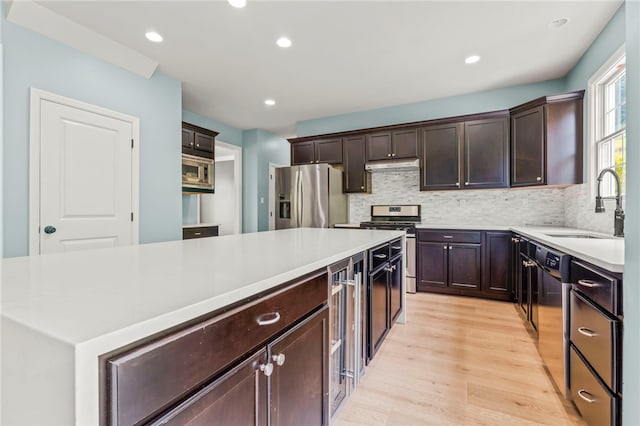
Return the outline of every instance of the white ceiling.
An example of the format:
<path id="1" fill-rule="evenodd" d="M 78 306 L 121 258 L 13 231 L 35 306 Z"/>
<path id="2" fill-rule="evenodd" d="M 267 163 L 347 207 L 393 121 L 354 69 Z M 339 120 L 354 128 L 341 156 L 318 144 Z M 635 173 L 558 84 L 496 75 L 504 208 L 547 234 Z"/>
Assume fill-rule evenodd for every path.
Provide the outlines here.
<path id="1" fill-rule="evenodd" d="M 38 1 L 41 5 L 159 62 L 159 70 L 183 81 L 183 108 L 241 129 L 261 128 L 286 137 L 294 136 L 297 121 L 563 77 L 573 66 L 620 6 L 621 1 L 439 1 L 267 1 L 249 0 L 246 9 L 236 9 L 221 1 Z M 166 40 L 160 44 L 149 43 L 143 34 L 150 29 L 158 31 Z M 293 40 L 293 46 L 287 50 L 276 47 L 275 40 L 284 34 Z M 555 29 L 548 28 L 548 23 L 562 17 L 570 18 L 569 24 Z M 462 61 L 470 54 L 481 55 L 480 63 L 467 65 Z M 262 103 L 268 98 L 276 99 L 277 105 L 269 108 Z"/>

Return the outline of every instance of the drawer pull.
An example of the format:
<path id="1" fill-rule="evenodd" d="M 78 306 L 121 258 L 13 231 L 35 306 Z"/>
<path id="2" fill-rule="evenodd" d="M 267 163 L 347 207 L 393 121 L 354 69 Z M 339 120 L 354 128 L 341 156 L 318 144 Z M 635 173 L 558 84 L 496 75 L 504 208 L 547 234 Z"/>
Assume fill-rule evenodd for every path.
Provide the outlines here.
<path id="1" fill-rule="evenodd" d="M 578 280 L 578 284 L 583 286 L 585 287 L 592 288 L 599 287 L 599 284 L 594 281 L 590 280 Z"/>
<path id="2" fill-rule="evenodd" d="M 580 389 L 579 391 L 578 389 L 578 395 L 585 401 L 589 403 L 592 403 L 597 402 L 597 399 L 593 397 L 593 395 L 584 389 Z"/>
<path id="3" fill-rule="evenodd" d="M 269 362 L 269 363 L 264 364 L 260 364 L 259 369 L 263 372 L 266 377 L 269 377 L 273 372 L 273 368 L 274 370 L 273 364 Z"/>
<path id="4" fill-rule="evenodd" d="M 385 254 L 374 254 L 374 256 L 375 258 L 384 259 L 387 257 Z"/>
<path id="5" fill-rule="evenodd" d="M 257 318 L 257 324 L 261 326 L 271 325 L 277 323 L 280 319 L 280 315 L 277 311 L 272 313 L 264 314 Z"/>
<path id="6" fill-rule="evenodd" d="M 203 234 L 200 232 L 195 232 L 194 234 L 195 236 L 199 236 Z"/>
<path id="7" fill-rule="evenodd" d="M 285 354 L 281 353 L 276 355 L 277 354 L 272 355 L 272 359 L 278 366 L 282 366 L 285 362 L 286 361 L 286 357 Z"/>
<path id="8" fill-rule="evenodd" d="M 454 237 L 451 235 L 444 235 L 443 237 L 447 239 L 451 239 Z"/>
<path id="9" fill-rule="evenodd" d="M 395 250 L 401 250 L 402 247 L 400 246 L 392 246 L 391 248 Z"/>
<path id="10" fill-rule="evenodd" d="M 579 327 L 578 330 L 580 333 L 588 337 L 594 337 L 598 334 L 588 328 L 584 327 Z"/>

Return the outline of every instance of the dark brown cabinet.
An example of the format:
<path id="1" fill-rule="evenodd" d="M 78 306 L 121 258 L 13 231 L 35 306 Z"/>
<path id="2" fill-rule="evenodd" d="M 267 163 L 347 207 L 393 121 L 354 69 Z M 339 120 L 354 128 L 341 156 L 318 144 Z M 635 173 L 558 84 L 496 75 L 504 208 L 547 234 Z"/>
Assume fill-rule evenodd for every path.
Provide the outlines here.
<path id="1" fill-rule="evenodd" d="M 182 122 L 182 153 L 201 157 L 214 158 L 215 148 L 215 139 L 218 134 L 217 132 L 194 125 L 186 122 Z"/>
<path id="2" fill-rule="evenodd" d="M 230 313 L 222 311 L 210 318 L 174 331 L 162 333 L 137 346 L 103 356 L 104 378 L 101 385 L 105 409 L 101 423 L 107 425 L 122 425 L 141 424 L 166 419 L 168 424 L 257 424 L 265 424 L 270 412 L 271 424 L 328 424 L 328 369 L 327 365 L 329 345 L 328 322 L 328 286 L 326 273 L 298 283 L 239 308 Z"/>
<path id="3" fill-rule="evenodd" d="M 416 158 L 418 154 L 418 136 L 417 129 L 414 128 L 410 129 L 400 129 L 373 133 L 366 135 L 367 160 L 371 161 L 395 159 L 399 159 Z"/>
<path id="4" fill-rule="evenodd" d="M 466 189 L 507 187 L 509 183 L 509 158 L 508 153 L 509 141 L 508 116 L 503 112 L 485 114 L 484 116 L 462 117 L 458 120 L 441 120 L 448 122 L 425 127 L 421 130 L 421 190 Z"/>
<path id="5" fill-rule="evenodd" d="M 416 258 L 417 290 L 422 291 L 458 295 L 464 295 L 503 300 L 513 300 L 511 265 L 511 233 L 507 231 L 481 231 L 426 229 L 418 229 L 416 237 Z"/>
<path id="6" fill-rule="evenodd" d="M 511 270 L 512 233 L 508 232 L 502 232 L 490 231 L 485 233 L 485 263 L 484 270 L 485 274 L 483 284 L 483 292 L 495 294 L 495 297 L 506 300 L 513 300 L 513 294 Z"/>
<path id="7" fill-rule="evenodd" d="M 343 140 L 343 161 L 344 171 L 343 192 L 348 193 L 357 193 L 370 192 L 371 188 L 371 174 L 365 170 L 365 159 L 366 155 L 365 142 L 365 137 L 361 135 L 346 137 Z"/>
<path id="8" fill-rule="evenodd" d="M 322 163 L 337 164 L 342 164 L 343 160 L 343 155 L 342 138 L 326 139 L 291 143 L 291 165 L 314 164 Z"/>
<path id="9" fill-rule="evenodd" d="M 219 235 L 219 228 L 216 224 L 216 226 L 207 226 L 185 227 L 183 229 L 183 240 L 199 238 L 211 237 Z"/>
<path id="10" fill-rule="evenodd" d="M 372 360 L 389 331 L 402 310 L 402 276 L 403 272 L 402 259 L 402 240 L 396 240 L 390 243 L 379 246 L 369 251 L 369 263 L 371 267 L 367 284 L 367 345 L 368 359 Z"/>
<path id="11" fill-rule="evenodd" d="M 583 177 L 583 91 L 568 93 L 542 97 L 511 109 L 511 186 L 556 185 L 582 183 Z"/>

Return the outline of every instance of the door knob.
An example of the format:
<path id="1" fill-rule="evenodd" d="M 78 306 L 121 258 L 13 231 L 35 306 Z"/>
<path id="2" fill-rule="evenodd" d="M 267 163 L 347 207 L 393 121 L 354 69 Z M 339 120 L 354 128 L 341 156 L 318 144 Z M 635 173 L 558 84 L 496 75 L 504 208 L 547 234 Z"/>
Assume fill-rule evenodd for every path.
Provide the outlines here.
<path id="1" fill-rule="evenodd" d="M 47 226 L 44 228 L 44 232 L 47 234 L 52 234 L 56 232 L 56 228 L 53 226 Z"/>

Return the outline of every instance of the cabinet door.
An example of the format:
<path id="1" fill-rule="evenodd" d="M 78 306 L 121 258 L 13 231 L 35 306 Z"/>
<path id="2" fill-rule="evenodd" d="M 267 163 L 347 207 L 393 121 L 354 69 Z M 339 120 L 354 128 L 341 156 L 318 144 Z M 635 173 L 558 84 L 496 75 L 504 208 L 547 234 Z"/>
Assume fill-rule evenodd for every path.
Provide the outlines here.
<path id="1" fill-rule="evenodd" d="M 529 267 L 527 267 L 528 257 L 521 253 L 519 256 L 517 263 L 518 273 L 518 283 L 517 281 L 519 295 L 518 299 L 518 303 L 521 313 L 527 321 L 529 321 L 530 315 L 529 309 L 530 299 L 530 290 L 529 286 L 530 278 Z M 526 242 L 522 243 L 526 245 Z"/>
<path id="2" fill-rule="evenodd" d="M 380 133 L 374 133 L 366 136 L 367 158 L 368 161 L 385 160 L 392 158 L 392 141 L 390 132 L 382 132 Z"/>
<path id="3" fill-rule="evenodd" d="M 194 146 L 194 131 L 192 130 L 183 128 L 182 131 L 182 147 L 191 148 L 195 147 Z"/>
<path id="4" fill-rule="evenodd" d="M 271 425 L 275 426 L 304 425 L 327 425 L 329 421 L 328 412 L 328 379 L 329 321 L 328 308 L 326 307 L 298 325 L 269 346 L 269 354 L 274 367 L 270 385 L 270 403 Z M 282 364 L 278 365 L 277 360 L 280 355 L 284 355 Z M 215 422 L 215 424 L 246 424 L 250 423 L 231 423 Z"/>
<path id="5" fill-rule="evenodd" d="M 316 146 L 316 154 L 315 158 L 317 163 L 342 164 L 343 160 L 342 138 L 338 138 L 336 139 L 322 140 L 315 142 Z"/>
<path id="6" fill-rule="evenodd" d="M 510 258 L 512 247 L 511 233 L 507 232 L 486 232 L 486 243 L 484 252 L 485 260 L 483 291 L 490 297 L 497 297 L 507 300 L 511 300 L 512 296 L 510 270 Z"/>
<path id="7" fill-rule="evenodd" d="M 511 116 L 511 186 L 526 186 L 546 183 L 545 178 L 545 168 L 544 164 L 545 160 L 544 108 L 541 106 Z"/>
<path id="8" fill-rule="evenodd" d="M 489 188 L 508 187 L 509 183 L 508 126 L 508 117 L 494 118 L 464 122 L 464 188 Z"/>
<path id="9" fill-rule="evenodd" d="M 390 313 L 391 323 L 393 323 L 401 312 L 402 306 L 402 279 L 403 273 L 402 256 L 391 262 L 391 269 L 389 278 L 390 292 Z"/>
<path id="10" fill-rule="evenodd" d="M 389 319 L 389 298 L 388 277 L 387 268 L 383 267 L 369 277 L 368 290 L 369 316 L 368 327 L 369 331 L 368 335 L 369 341 L 368 350 L 369 359 L 372 359 L 383 341 L 388 331 L 390 322 Z"/>
<path id="11" fill-rule="evenodd" d="M 195 149 L 200 151 L 204 151 L 209 153 L 213 153 L 215 144 L 215 138 L 209 135 L 203 134 L 196 131 L 194 137 L 195 145 Z"/>
<path id="12" fill-rule="evenodd" d="M 448 266 L 449 272 L 449 285 L 454 288 L 475 289 L 480 290 L 481 286 L 481 244 L 449 243 L 449 262 Z"/>
<path id="13" fill-rule="evenodd" d="M 226 425 L 267 425 L 267 392 L 266 377 L 259 367 L 266 362 L 266 351 L 262 350 L 201 390 L 173 409 L 155 420 L 151 425 L 175 425 L 206 426 L 215 424 Z"/>
<path id="14" fill-rule="evenodd" d="M 291 144 L 291 165 L 307 164 L 315 163 L 315 145 L 313 141 L 309 141 L 305 142 L 299 142 Z"/>
<path id="15" fill-rule="evenodd" d="M 422 138 L 421 143 L 421 190 L 456 189 L 460 188 L 460 160 L 462 124 L 458 123 L 439 125 L 423 128 L 421 134 Z"/>
<path id="16" fill-rule="evenodd" d="M 417 129 L 408 129 L 406 130 L 397 130 L 392 132 L 392 143 L 393 147 L 392 158 L 417 158 L 418 154 L 418 138 Z"/>
<path id="17" fill-rule="evenodd" d="M 364 192 L 368 191 L 365 167 L 365 136 L 344 137 L 343 144 L 344 153 L 343 157 L 344 171 L 344 192 Z"/>
<path id="18" fill-rule="evenodd" d="M 427 242 L 417 242 L 417 289 L 422 291 L 426 290 L 430 287 L 436 287 L 443 288 L 447 286 L 447 261 L 448 247 L 447 243 Z"/>

